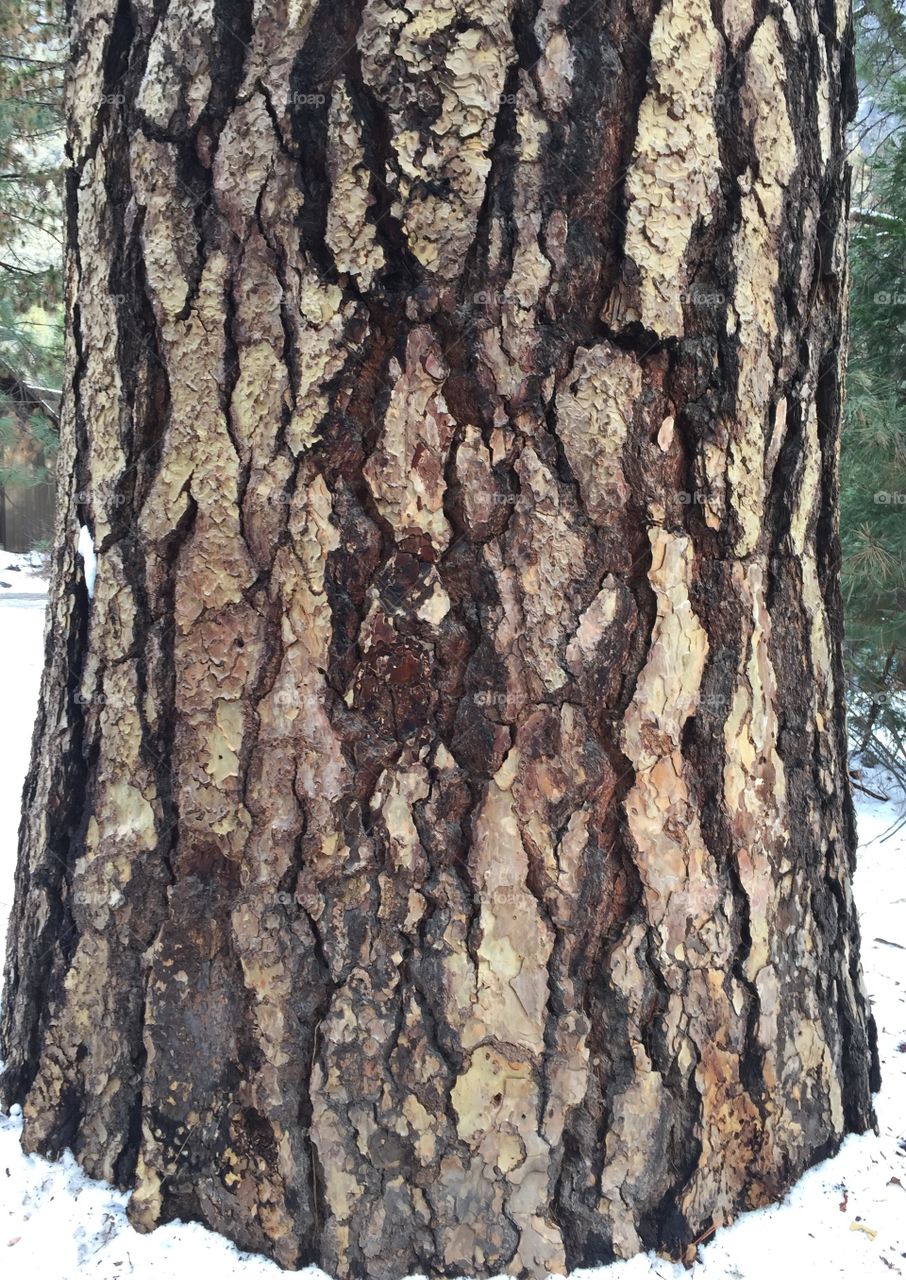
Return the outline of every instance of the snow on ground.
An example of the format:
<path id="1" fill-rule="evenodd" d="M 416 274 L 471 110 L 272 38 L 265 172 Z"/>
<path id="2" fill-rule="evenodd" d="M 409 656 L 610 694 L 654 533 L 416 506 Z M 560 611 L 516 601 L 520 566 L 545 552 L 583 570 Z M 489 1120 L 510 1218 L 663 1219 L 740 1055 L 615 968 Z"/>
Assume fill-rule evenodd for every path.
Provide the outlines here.
<path id="1" fill-rule="evenodd" d="M 837 1156 L 808 1172 L 779 1205 L 745 1215 L 702 1246 L 691 1272 L 650 1254 L 607 1268 L 573 1273 L 575 1280 L 684 1280 L 770 1280 L 799 1274 L 876 1280 L 906 1273 L 906 899 L 906 828 L 885 842 L 884 835 L 898 815 L 891 805 L 872 801 L 860 806 L 859 824 L 861 844 L 856 889 L 862 919 L 863 960 L 879 1030 L 884 1085 L 876 1100 L 880 1133 L 848 1138 Z M 275 1280 L 284 1273 L 263 1258 L 238 1252 L 230 1243 L 197 1224 L 170 1224 L 147 1236 L 134 1233 L 125 1217 L 126 1196 L 83 1176 L 69 1154 L 55 1165 L 20 1151 L 21 1118 L 0 1116 L 0 1269 L 7 1280 L 32 1280 L 36 1275 L 103 1280 L 193 1280 L 209 1274 L 241 1280 Z M 24 586 L 31 576 L 24 569 L 15 593 L 0 588 L 0 693 L 6 754 L 0 766 L 0 930 L 4 930 L 12 892 L 20 791 L 26 766 L 42 656 L 43 598 Z M 2 572 L 5 557 L 0 552 L 0 582 L 20 575 Z M 311 1280 L 324 1280 L 323 1273 L 311 1268 L 304 1273 Z"/>
<path id="2" fill-rule="evenodd" d="M 46 576 L 45 557 L 39 553 L 15 554 L 0 550 L 0 600 L 4 603 L 16 603 L 23 594 L 43 610 L 48 585 Z"/>

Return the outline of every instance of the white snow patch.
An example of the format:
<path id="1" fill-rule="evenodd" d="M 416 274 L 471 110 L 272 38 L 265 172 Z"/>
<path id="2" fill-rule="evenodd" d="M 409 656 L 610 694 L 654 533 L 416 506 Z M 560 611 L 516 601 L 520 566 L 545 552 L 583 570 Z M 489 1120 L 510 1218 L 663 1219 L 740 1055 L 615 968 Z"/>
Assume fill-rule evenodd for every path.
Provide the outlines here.
<path id="1" fill-rule="evenodd" d="M 87 526 L 80 525 L 77 543 L 77 552 L 83 559 L 84 575 L 89 598 L 93 598 L 94 588 L 97 571 L 97 559 L 92 538 Z"/>
<path id="2" fill-rule="evenodd" d="M 0 550 L 0 598 L 6 603 L 13 601 L 18 602 L 21 596 L 35 597 L 43 607 L 48 588 L 45 564 L 45 557 L 37 553 L 12 553 Z"/>
<path id="3" fill-rule="evenodd" d="M 650 1253 L 604 1268 L 573 1272 L 573 1280 L 779 1280 L 819 1275 L 824 1280 L 883 1280 L 906 1273 L 906 906 L 903 864 L 906 853 L 906 828 L 884 843 L 881 838 L 899 816 L 892 805 L 869 801 L 859 806 L 860 853 L 855 887 L 861 913 L 864 968 L 879 1031 L 883 1084 L 876 1101 L 881 1134 L 847 1138 L 839 1154 L 808 1172 L 779 1205 L 745 1215 L 703 1245 L 691 1272 Z M 23 1154 L 20 1146 L 21 1116 L 0 1117 L 0 1262 L 5 1280 L 31 1280 L 44 1275 L 70 1280 L 198 1280 L 199 1275 L 240 1280 L 276 1280 L 286 1273 L 259 1256 L 242 1253 L 229 1242 L 197 1224 L 172 1223 L 146 1236 L 133 1231 L 125 1216 L 126 1195 L 85 1177 L 68 1152 L 58 1164 Z M 0 931 L 4 930 L 12 896 L 20 796 L 41 669 L 42 610 L 14 608 L 0 594 L 0 703 L 4 710 L 6 756 L 0 774 Z M 327 1280 L 317 1268 L 297 1273 L 309 1280 Z"/>

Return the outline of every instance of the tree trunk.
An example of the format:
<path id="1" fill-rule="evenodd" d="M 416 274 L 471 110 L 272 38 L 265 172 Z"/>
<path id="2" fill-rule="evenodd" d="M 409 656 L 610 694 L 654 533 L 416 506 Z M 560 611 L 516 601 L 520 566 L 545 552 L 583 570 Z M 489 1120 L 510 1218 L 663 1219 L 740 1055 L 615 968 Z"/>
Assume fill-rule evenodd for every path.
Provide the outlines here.
<path id="1" fill-rule="evenodd" d="M 25 805 L 3 1020 L 4 1100 L 24 1104 L 26 1149 L 53 1154 L 70 1145 L 86 1171 L 129 1188 L 136 1226 L 194 1217 L 290 1268 L 313 1259 L 338 1276 L 559 1271 L 657 1247 L 682 1252 L 711 1227 L 775 1198 L 808 1166 L 872 1123 L 878 1059 L 860 972 L 841 669 L 836 508 L 846 234 L 845 120 L 854 98 L 849 5 L 795 1 L 760 17 L 742 0 L 540 0 L 308 0 L 180 5 L 75 0 L 69 100 L 69 348 L 47 665 Z M 95 586 L 75 548 L 80 524 L 98 549 Z"/>

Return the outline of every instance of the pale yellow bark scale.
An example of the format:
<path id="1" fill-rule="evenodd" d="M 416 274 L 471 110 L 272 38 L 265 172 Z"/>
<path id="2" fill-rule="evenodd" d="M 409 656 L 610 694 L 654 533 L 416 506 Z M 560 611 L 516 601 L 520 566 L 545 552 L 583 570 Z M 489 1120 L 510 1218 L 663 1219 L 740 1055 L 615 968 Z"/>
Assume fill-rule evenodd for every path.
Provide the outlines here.
<path id="1" fill-rule="evenodd" d="M 64 101 L 74 164 L 82 163 L 96 134 L 99 108 L 105 85 L 106 39 L 98 35 L 99 28 L 106 35 L 112 26 L 111 10 L 107 0 L 88 0 L 74 9 L 71 16 L 70 47 L 72 60 L 71 73 L 64 79 Z"/>
<path id="2" fill-rule="evenodd" d="M 103 158 L 99 155 L 87 160 L 81 179 L 78 196 L 78 225 L 81 249 L 78 297 L 81 346 L 84 363 L 84 385 L 81 389 L 81 402 L 84 419 L 90 426 L 88 433 L 88 473 L 92 480 L 87 495 L 93 522 L 93 542 L 97 550 L 110 533 L 110 515 L 116 499 L 116 485 L 126 463 L 119 443 L 123 390 L 118 363 L 113 357 L 111 344 L 118 327 L 117 304 L 109 288 L 109 248 L 97 231 L 109 224 Z M 102 550 L 99 555 L 99 577 L 104 577 Z"/>
<path id="3" fill-rule="evenodd" d="M 722 7 L 723 24 L 731 52 L 736 53 L 743 42 L 749 34 L 755 22 L 755 7 L 754 0 L 723 0 Z"/>
<path id="4" fill-rule="evenodd" d="M 546 112 L 556 114 L 564 110 L 569 101 L 573 80 L 575 61 L 568 35 L 560 23 L 565 6 L 562 0 L 542 0 L 535 19 L 534 32 L 542 55 L 535 69 L 535 76 Z"/>
<path id="5" fill-rule="evenodd" d="M 756 560 L 733 566 L 734 582 L 748 609 L 748 622 L 731 710 L 725 722 L 724 799 L 732 830 L 739 880 L 748 900 L 749 948 L 744 971 L 759 993 L 758 1039 L 764 1053 L 766 1079 L 776 1082 L 783 1059 L 777 1041 L 777 976 L 771 960 L 781 893 L 789 890 L 789 882 L 776 876 L 772 852 L 782 840 L 786 825 L 786 783 L 784 766 L 777 749 L 779 726 L 776 706 L 777 685 L 770 657 L 771 621 L 766 599 L 766 567 Z"/>
<path id="6" fill-rule="evenodd" d="M 439 117 L 428 126 L 428 143 L 400 126 L 391 141 L 402 171 L 394 202 L 394 214 L 402 223 L 411 252 L 424 267 L 446 280 L 457 276 L 474 235 L 491 164 L 490 152 L 507 70 L 515 56 L 509 26 L 510 0 L 486 0 L 482 3 L 416 4 L 401 10 L 378 0 L 370 0 L 364 11 L 358 40 L 365 83 L 380 96 L 389 67 L 395 62 L 408 77 L 431 72 L 442 104 Z M 427 184 L 443 182 L 445 193 L 441 198 L 425 188 Z M 468 23 L 464 30 L 453 29 L 457 18 Z"/>
<path id="7" fill-rule="evenodd" d="M 713 199 L 718 187 L 720 165 L 713 111 L 722 42 L 713 21 L 709 0 L 667 0 L 656 16 L 651 36 L 651 87 L 642 104 L 627 190 L 630 201 L 624 251 L 635 264 L 640 276 L 638 315 L 628 314 L 623 319 L 636 319 L 662 337 L 684 335 L 682 295 L 688 281 L 684 261 L 695 226 L 711 220 Z"/>
<path id="8" fill-rule="evenodd" d="M 783 90 L 786 76 L 776 20 L 770 17 L 760 24 L 746 57 L 742 99 L 743 120 L 750 129 L 759 164 L 757 179 L 750 173 L 740 180 L 742 221 L 733 246 L 739 285 L 732 300 L 739 343 L 739 366 L 736 421 L 732 428 L 726 472 L 733 510 L 739 525 L 736 547 L 737 555 L 748 555 L 755 549 L 762 529 L 764 504 L 770 477 L 767 473 L 766 446 L 770 401 L 775 385 L 774 348 L 779 336 L 775 299 L 779 278 L 779 246 L 784 192 L 797 164 L 797 150 Z"/>
<path id="9" fill-rule="evenodd" d="M 558 1228 L 545 1219 L 549 1209 L 548 1181 L 549 1147 L 536 1130 L 540 1097 L 531 1062 L 508 1058 L 496 1047 L 486 1046 L 474 1051 L 467 1071 L 459 1077 L 450 1095 L 457 1116 L 459 1134 L 486 1167 L 486 1176 L 493 1178 L 495 1167 L 509 1169 L 507 1181 L 510 1188 L 505 1211 L 520 1233 L 519 1247 L 509 1265 L 513 1271 L 528 1268 L 536 1272 L 564 1269 L 565 1259 L 563 1244 Z"/>
<path id="10" fill-rule="evenodd" d="M 683 727 L 698 705 L 700 687 L 709 649 L 707 636 L 691 606 L 688 593 L 692 580 L 693 549 L 688 537 L 654 527 L 648 532 L 653 552 L 649 580 L 657 596 L 657 613 L 648 659 L 638 679 L 633 699 L 623 719 L 622 748 L 635 767 L 635 779 L 624 805 L 636 849 L 636 861 L 645 892 L 648 915 L 654 925 L 665 979 L 674 990 L 679 989 L 685 972 L 683 947 L 690 927 L 704 928 L 719 904 L 720 895 L 710 869 L 710 856 L 705 848 L 698 815 L 687 784 L 681 750 Z M 728 946 L 718 938 L 708 941 L 713 955 L 720 955 Z"/>
<path id="11" fill-rule="evenodd" d="M 512 636 L 517 650 L 508 656 L 513 664 L 514 693 L 518 695 L 522 683 L 517 667 L 524 662 L 524 676 L 534 685 L 551 692 L 563 687 L 567 677 L 558 656 L 558 645 L 562 635 L 564 610 L 568 605 L 569 588 L 582 571 L 585 544 L 561 508 L 560 495 L 552 473 L 531 446 L 525 446 L 516 465 L 520 491 L 511 519 L 512 529 L 532 547 L 532 557 L 523 557 L 516 566 L 504 565 L 499 548 L 488 546 L 484 553 L 497 581 L 504 616 L 495 641 L 505 663 L 504 648 L 508 636 Z"/>
<path id="12" fill-rule="evenodd" d="M 642 369 L 637 361 L 605 342 L 593 348 L 579 348 L 572 369 L 562 382 L 555 398 L 558 430 L 567 458 L 579 484 L 587 513 L 595 523 L 606 525 L 622 508 L 630 492 L 623 470 L 622 453 L 642 384 Z"/>
<path id="13" fill-rule="evenodd" d="M 734 950 L 729 925 L 733 910 L 730 893 L 720 888 L 685 776 L 681 748 L 684 725 L 696 709 L 709 648 L 706 634 L 690 605 L 693 549 L 688 538 L 654 526 L 649 532 L 653 556 L 648 576 L 657 598 L 657 614 L 648 658 L 623 724 L 623 750 L 635 767 L 635 782 L 624 802 L 646 900 L 646 914 L 654 927 L 660 969 L 673 994 L 670 1003 L 673 1049 L 688 1071 L 696 1057 L 685 1041 L 686 1010 L 694 1010 L 694 1036 L 699 1064 L 695 1072 L 703 1104 L 700 1163 L 683 1200 L 691 1220 L 725 1201 L 729 1211 L 736 1193 L 732 1161 L 725 1163 L 726 1149 L 757 1121 L 756 1109 L 739 1085 L 739 1050 L 711 1045 L 705 1028 L 713 1023 L 738 1035 L 741 1027 L 725 986 L 726 968 Z M 649 1108 L 657 1102 L 656 1082 L 650 1097 L 643 1087 L 650 1068 L 645 1067 L 626 1100 L 641 1142 L 656 1122 Z M 610 1211 L 620 1236 L 620 1251 L 630 1254 L 638 1247 L 632 1218 L 611 1198 Z M 625 1161 L 616 1155 L 606 1177 L 626 1178 Z"/>
<path id="14" fill-rule="evenodd" d="M 146 67 L 137 100 L 138 109 L 160 128 L 166 129 L 179 105 L 185 110 L 187 124 L 191 127 L 195 125 L 210 96 L 211 78 L 207 54 L 216 31 L 215 0 L 194 0 L 189 11 L 177 5 L 166 12 L 151 40 Z"/>
<path id="15" fill-rule="evenodd" d="M 444 461 L 455 431 L 455 423 L 447 408 L 441 388 L 447 372 L 435 339 L 427 329 L 415 329 L 409 337 L 404 369 L 394 360 L 391 365 L 393 387 L 377 449 L 369 458 L 363 470 L 380 512 L 392 525 L 399 540 L 420 530 L 440 551 L 450 542 L 450 527 L 442 506 L 445 492 Z"/>
<path id="16" fill-rule="evenodd" d="M 605 1141 L 605 1163 L 601 1181 L 603 1194 L 598 1208 L 612 1227 L 614 1252 L 617 1257 L 629 1258 L 643 1248 L 635 1227 L 630 1191 L 634 1185 L 643 1185 L 645 1178 L 650 1176 L 651 1154 L 658 1144 L 663 1122 L 664 1088 L 662 1077 L 654 1068 L 641 1043 L 635 1040 L 631 1045 L 634 1059 L 634 1075 L 627 1088 L 614 1099 L 612 1120 Z"/>
<path id="17" fill-rule="evenodd" d="M 819 728 L 833 718 L 835 685 L 829 626 L 825 604 L 817 567 L 815 537 L 821 491 L 821 473 L 823 457 L 818 428 L 817 410 L 813 401 L 807 405 L 804 438 L 804 457 L 790 530 L 791 548 L 800 565 L 803 607 L 810 631 L 810 657 L 814 674 L 813 697 L 814 725 Z M 828 745 L 829 754 L 835 759 L 837 753 L 832 738 Z"/>
<path id="18" fill-rule="evenodd" d="M 341 83 L 335 87 L 331 96 L 328 141 L 328 160 L 332 189 L 327 215 L 325 239 L 332 251 L 337 270 L 354 276 L 363 289 L 369 289 L 376 274 L 384 264 L 384 256 L 374 227 L 365 219 L 373 200 L 370 190 L 370 174 L 362 159 L 363 153 L 362 131 L 355 117 L 346 87 Z"/>
<path id="19" fill-rule="evenodd" d="M 288 447 L 295 454 L 309 450 L 316 439 L 318 425 L 329 409 L 329 400 L 323 388 L 343 367 L 348 357 L 344 336 L 353 308 L 340 306 L 342 294 L 335 285 L 322 286 L 313 276 L 307 276 L 300 282 L 300 312 L 304 322 L 299 338 L 300 364 L 298 393 L 286 434 Z"/>
<path id="20" fill-rule="evenodd" d="M 477 999 L 471 1024 L 465 1028 L 464 1044 L 470 1048 L 488 1036 L 523 1047 L 534 1055 L 542 1053 L 544 1045 L 545 1010 L 547 999 L 547 963 L 552 947 L 551 929 L 541 914 L 535 897 L 527 886 L 528 859 L 514 811 L 512 795 L 491 782 L 475 824 L 475 848 L 472 874 L 481 891 L 481 922 L 482 940 L 478 948 Z M 498 914 L 494 907 L 495 894 L 506 888 L 507 910 Z"/>

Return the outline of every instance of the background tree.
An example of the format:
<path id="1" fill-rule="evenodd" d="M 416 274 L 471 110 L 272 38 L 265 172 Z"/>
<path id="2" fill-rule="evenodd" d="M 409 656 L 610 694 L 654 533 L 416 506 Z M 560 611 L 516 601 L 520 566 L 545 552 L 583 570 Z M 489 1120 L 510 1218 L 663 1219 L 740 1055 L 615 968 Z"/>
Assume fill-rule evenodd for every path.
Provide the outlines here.
<path id="1" fill-rule="evenodd" d="M 906 144 L 903 125 L 906 96 L 906 20 L 899 0 L 871 0 L 858 9 L 862 106 L 853 128 L 856 168 L 856 195 L 851 237 L 851 304 L 846 426 L 843 435 L 841 513 L 847 668 L 853 742 L 864 764 L 881 764 L 897 778 L 906 798 L 906 707 L 902 698 L 906 673 L 906 381 Z"/>
<path id="2" fill-rule="evenodd" d="M 60 387 L 62 371 L 62 286 L 61 195 L 63 124 L 62 87 L 66 45 L 64 25 L 56 5 L 25 0 L 0 0 L 0 493 L 10 484 L 36 483 L 47 477 L 47 465 L 56 453 L 58 427 L 54 399 L 41 392 Z"/>
<path id="3" fill-rule="evenodd" d="M 561 1270 L 657 1246 L 681 1251 L 739 1210 L 767 1202 L 850 1132 L 870 1127 L 877 1070 L 850 885 L 856 839 L 846 774 L 836 512 L 847 215 L 845 118 L 853 107 L 852 31 L 847 9 L 793 2 L 781 16 L 691 0 L 590 5 L 459 0 L 420 7 L 332 0 L 296 7 L 157 6 L 74 4 L 68 118 L 67 380 L 61 432 L 61 494 L 45 673 L 22 831 L 3 1016 L 4 1099 L 23 1103 L 25 1147 L 53 1154 L 69 1144 L 86 1170 L 130 1187 L 137 1226 L 193 1216 L 291 1267 L 311 1257 L 338 1275 Z"/>

